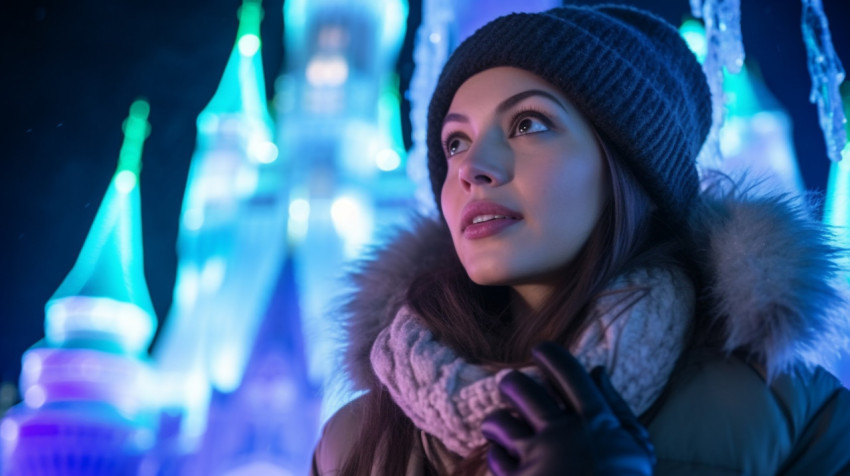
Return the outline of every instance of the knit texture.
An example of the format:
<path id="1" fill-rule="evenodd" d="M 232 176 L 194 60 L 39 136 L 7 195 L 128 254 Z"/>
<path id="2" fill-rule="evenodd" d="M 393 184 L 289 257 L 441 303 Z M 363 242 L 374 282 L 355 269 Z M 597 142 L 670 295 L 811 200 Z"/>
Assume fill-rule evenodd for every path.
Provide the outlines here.
<path id="1" fill-rule="evenodd" d="M 681 352 L 694 307 L 694 292 L 689 280 L 679 270 L 637 270 L 616 280 L 595 303 L 590 316 L 590 325 L 570 350 L 588 370 L 601 365 L 606 369 L 614 386 L 637 415 L 643 412 L 658 396 L 666 383 Z M 511 369 L 493 370 L 466 362 L 451 349 L 438 342 L 408 307 L 400 309 L 392 323 L 378 335 L 371 352 L 372 367 L 397 404 L 418 428 L 437 438 L 452 452 L 464 456 L 485 443 L 479 428 L 484 417 L 499 408 L 505 407 L 498 390 L 498 383 Z M 534 366 L 520 370 L 539 381 L 543 378 Z"/>
<path id="2" fill-rule="evenodd" d="M 442 124 L 456 91 L 469 77 L 493 67 L 512 66 L 535 73 L 562 91 L 590 121 L 607 143 L 614 148 L 660 207 L 675 221 L 682 222 L 699 188 L 695 160 L 710 127 L 711 115 L 710 93 L 701 67 L 675 29 L 663 20 L 647 12 L 624 6 L 564 6 L 541 13 L 517 13 L 498 18 L 484 26 L 462 43 L 448 60 L 439 79 L 429 107 L 427 139 L 429 172 L 435 199 L 440 209 L 440 193 L 447 174 L 447 166 L 441 142 Z"/>

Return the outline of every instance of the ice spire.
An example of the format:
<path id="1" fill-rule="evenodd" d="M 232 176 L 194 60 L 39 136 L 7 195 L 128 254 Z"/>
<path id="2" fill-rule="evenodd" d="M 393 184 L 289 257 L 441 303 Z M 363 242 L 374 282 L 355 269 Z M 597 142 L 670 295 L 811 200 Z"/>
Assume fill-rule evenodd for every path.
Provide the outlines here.
<path id="1" fill-rule="evenodd" d="M 152 417 L 151 380 L 146 353 L 156 322 L 143 272 L 138 178 L 143 143 L 148 133 L 148 104 L 140 100 L 133 103 L 124 126 L 125 139 L 121 149 L 118 168 L 109 186 L 75 265 L 46 305 L 46 338 L 23 353 L 20 385 L 24 401 L 8 411 L 0 426 L 0 441 L 3 447 L 4 476 L 22 476 L 45 474 L 92 476 L 106 474 L 136 474 L 141 458 L 152 447 L 156 425 Z"/>
<path id="2" fill-rule="evenodd" d="M 725 97 L 723 85 L 723 67 L 733 74 L 738 74 L 745 60 L 740 27 L 740 0 L 690 0 L 691 10 L 694 16 L 703 20 L 705 26 L 706 44 L 706 54 L 703 63 L 703 69 L 706 75 L 712 96 L 712 127 L 701 155 L 700 160 L 704 165 L 717 166 L 722 157 L 719 146 L 719 132 L 725 116 Z"/>
<path id="3" fill-rule="evenodd" d="M 119 163 L 77 260 L 69 274 L 46 304 L 45 334 L 49 345 L 59 347 L 92 346 L 100 349 L 139 355 L 145 353 L 155 330 L 156 319 L 144 275 L 141 229 L 140 196 L 138 184 L 143 143 L 149 132 L 147 120 L 149 105 L 140 99 L 131 105 L 130 114 L 123 127 L 125 138 L 119 154 Z"/>
<path id="4" fill-rule="evenodd" d="M 803 37 L 807 52 L 807 63 L 812 82 L 810 101 L 817 104 L 820 124 L 824 134 L 828 156 L 833 161 L 839 161 L 844 157 L 850 156 L 850 149 L 846 148 L 847 139 L 844 125 L 846 120 L 838 87 L 845 78 L 845 72 L 834 50 L 827 20 L 820 0 L 803 0 L 802 23 Z"/>
<path id="5" fill-rule="evenodd" d="M 261 0 L 244 0 L 238 12 L 239 22 L 235 44 L 227 63 L 219 87 L 203 111 L 212 114 L 241 113 L 254 118 L 270 118 L 265 99 L 265 83 L 262 64 L 260 30 L 263 13 Z"/>
<path id="6" fill-rule="evenodd" d="M 205 429 L 208 406 L 213 389 L 227 394 L 239 387 L 257 331 L 285 253 L 287 201 L 286 175 L 273 138 L 273 124 L 268 109 L 261 53 L 260 28 L 263 13 L 261 0 L 244 0 L 238 12 L 239 22 L 235 42 L 216 92 L 198 117 L 196 147 L 191 162 L 182 208 L 177 242 L 178 264 L 173 303 L 155 350 L 164 409 L 180 417 L 179 434 L 168 436 L 178 438 L 181 453 L 195 451 Z"/>

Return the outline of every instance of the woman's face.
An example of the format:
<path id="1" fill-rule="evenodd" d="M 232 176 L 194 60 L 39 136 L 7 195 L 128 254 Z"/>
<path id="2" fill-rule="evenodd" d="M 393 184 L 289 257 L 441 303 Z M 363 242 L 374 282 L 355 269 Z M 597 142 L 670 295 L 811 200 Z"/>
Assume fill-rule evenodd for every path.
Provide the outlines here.
<path id="1" fill-rule="evenodd" d="M 510 285 L 531 307 L 538 307 L 558 281 L 557 273 L 575 257 L 588 238 L 602 212 L 609 193 L 606 165 L 591 125 L 561 92 L 542 78 L 524 70 L 508 67 L 498 67 L 473 75 L 457 90 L 443 124 L 441 135 L 448 171 L 441 195 L 441 205 L 450 230 L 455 248 L 465 269 L 473 281 L 482 285 Z"/>

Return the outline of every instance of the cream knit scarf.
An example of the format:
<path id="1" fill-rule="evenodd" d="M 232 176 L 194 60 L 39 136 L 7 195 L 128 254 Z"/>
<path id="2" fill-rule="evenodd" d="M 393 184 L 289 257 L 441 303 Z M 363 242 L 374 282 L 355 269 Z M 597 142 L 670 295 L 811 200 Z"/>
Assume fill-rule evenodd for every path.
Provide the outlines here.
<path id="1" fill-rule="evenodd" d="M 616 280 L 594 304 L 591 314 L 591 324 L 570 350 L 588 369 L 601 365 L 605 367 L 613 384 L 636 414 L 643 412 L 656 399 L 667 380 L 682 349 L 687 329 L 694 310 L 694 293 L 690 280 L 678 269 L 645 269 L 633 272 Z M 374 371 L 399 406 L 418 428 L 437 438 L 451 451 L 463 457 L 486 442 L 480 432 L 481 421 L 489 413 L 504 406 L 499 395 L 498 382 L 510 369 L 492 371 L 466 362 L 451 349 L 438 342 L 406 305 L 399 310 L 390 326 L 382 330 L 372 347 L 371 360 Z M 635 287 L 649 288 L 647 294 L 629 308 L 630 299 L 624 300 L 618 290 L 627 290 Z M 538 379 L 536 368 L 528 367 L 520 370 Z"/>

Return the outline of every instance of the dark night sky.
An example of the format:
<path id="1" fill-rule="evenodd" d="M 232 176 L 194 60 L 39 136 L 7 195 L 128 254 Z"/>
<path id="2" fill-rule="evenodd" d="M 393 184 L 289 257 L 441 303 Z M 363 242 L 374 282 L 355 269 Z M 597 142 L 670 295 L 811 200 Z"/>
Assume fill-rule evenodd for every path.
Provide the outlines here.
<path id="1" fill-rule="evenodd" d="M 175 245 L 179 210 L 195 138 L 195 119 L 215 90 L 235 37 L 239 0 L 21 0 L 0 0 L 0 122 L 0 159 L 0 318 L 0 381 L 18 381 L 20 354 L 43 336 L 43 305 L 73 265 L 113 171 L 122 139 L 121 124 L 132 101 L 141 95 L 151 103 L 152 133 L 145 146 L 141 182 L 147 282 L 160 319 L 170 306 L 176 263 Z M 757 61 L 769 87 L 792 116 L 794 123 L 794 140 L 806 185 L 814 190 L 824 188 L 828 166 L 814 105 L 807 102 L 810 85 L 799 26 L 800 8 L 799 0 L 742 0 L 743 35 L 748 59 Z M 266 1 L 263 28 L 263 50 L 269 98 L 282 65 L 282 0 Z M 844 0 L 823 0 L 839 57 L 850 67 L 850 4 Z M 632 0 L 627 3 L 648 8 L 678 24 L 689 10 L 688 0 Z M 411 47 L 419 17 L 419 0 L 412 0 L 407 41 L 398 64 L 403 86 L 412 72 Z"/>

